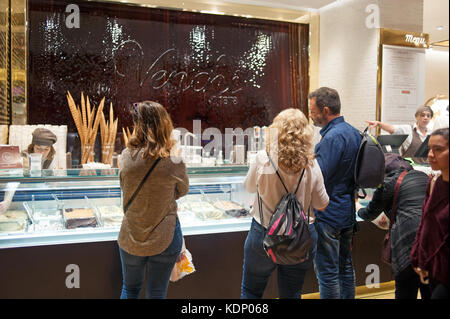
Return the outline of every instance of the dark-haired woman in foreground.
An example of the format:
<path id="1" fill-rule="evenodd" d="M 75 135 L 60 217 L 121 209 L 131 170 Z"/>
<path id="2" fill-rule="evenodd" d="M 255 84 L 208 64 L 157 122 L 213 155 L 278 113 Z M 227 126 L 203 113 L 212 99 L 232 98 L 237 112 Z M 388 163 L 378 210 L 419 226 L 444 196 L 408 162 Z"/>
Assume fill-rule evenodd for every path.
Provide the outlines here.
<path id="1" fill-rule="evenodd" d="M 449 194 L 449 128 L 443 128 L 435 131 L 431 134 L 428 145 L 429 147 L 428 159 L 432 169 L 441 171 L 441 174 L 430 179 L 427 186 L 425 198 L 423 204 L 423 212 L 419 227 L 411 253 L 411 263 L 414 269 L 424 283 L 430 282 L 432 292 L 431 299 L 449 299 Z"/>

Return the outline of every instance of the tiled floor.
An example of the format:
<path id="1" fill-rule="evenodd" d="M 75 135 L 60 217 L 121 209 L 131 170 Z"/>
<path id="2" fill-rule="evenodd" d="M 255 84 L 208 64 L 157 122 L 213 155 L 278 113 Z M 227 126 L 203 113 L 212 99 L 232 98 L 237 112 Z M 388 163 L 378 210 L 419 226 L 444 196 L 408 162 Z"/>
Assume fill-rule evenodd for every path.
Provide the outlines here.
<path id="1" fill-rule="evenodd" d="M 395 290 L 387 290 L 386 291 L 370 294 L 358 295 L 357 294 L 356 299 L 395 299 Z"/>
<path id="2" fill-rule="evenodd" d="M 395 299 L 395 285 L 394 281 L 380 284 L 380 288 L 376 289 L 369 289 L 365 287 L 356 287 L 356 299 Z M 302 299 L 320 299 L 319 293 L 312 293 L 308 294 L 302 295 Z M 420 295 L 417 297 L 420 298 Z"/>

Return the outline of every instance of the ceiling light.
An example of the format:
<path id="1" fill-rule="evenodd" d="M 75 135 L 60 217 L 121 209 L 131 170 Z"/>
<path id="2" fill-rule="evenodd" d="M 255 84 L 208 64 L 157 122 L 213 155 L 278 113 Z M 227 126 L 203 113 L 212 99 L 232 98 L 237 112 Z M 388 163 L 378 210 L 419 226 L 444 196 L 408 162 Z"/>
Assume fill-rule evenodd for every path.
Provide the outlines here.
<path id="1" fill-rule="evenodd" d="M 445 27 L 443 26 L 437 26 L 436 29 L 440 31 L 443 30 L 444 30 Z"/>

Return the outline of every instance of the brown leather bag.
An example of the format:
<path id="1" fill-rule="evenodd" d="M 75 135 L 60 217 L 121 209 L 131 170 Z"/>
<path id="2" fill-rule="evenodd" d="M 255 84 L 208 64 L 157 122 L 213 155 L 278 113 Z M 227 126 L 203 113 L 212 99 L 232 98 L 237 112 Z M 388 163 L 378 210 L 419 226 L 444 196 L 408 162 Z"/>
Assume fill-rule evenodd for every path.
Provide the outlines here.
<path id="1" fill-rule="evenodd" d="M 391 265 L 391 244 L 390 237 L 392 225 L 393 225 L 395 221 L 396 205 L 399 189 L 402 182 L 408 171 L 403 171 L 398 178 L 395 186 L 393 200 L 393 204 L 391 212 L 389 229 L 385 236 L 383 240 L 382 245 L 381 257 L 382 261 L 389 265 Z"/>

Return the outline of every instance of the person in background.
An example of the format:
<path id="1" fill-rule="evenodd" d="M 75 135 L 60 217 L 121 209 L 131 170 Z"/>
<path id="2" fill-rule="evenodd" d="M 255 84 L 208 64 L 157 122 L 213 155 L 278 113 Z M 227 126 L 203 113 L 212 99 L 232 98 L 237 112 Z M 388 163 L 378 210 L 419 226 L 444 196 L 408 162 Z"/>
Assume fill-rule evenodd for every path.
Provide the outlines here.
<path id="1" fill-rule="evenodd" d="M 55 157 L 56 152 L 53 146 L 56 142 L 57 138 L 55 134 L 49 130 L 44 128 L 38 128 L 33 131 L 32 136 L 32 141 L 26 150 L 21 153 L 23 160 L 23 168 L 28 169 L 30 165 L 29 162 L 29 154 L 36 153 L 42 154 L 41 167 L 43 169 L 55 169 L 57 168 Z"/>
<path id="2" fill-rule="evenodd" d="M 430 178 L 426 190 L 426 194 L 423 203 L 423 211 L 421 219 L 410 256 L 412 265 L 417 273 L 420 277 L 422 282 L 429 282 L 431 287 L 432 294 L 430 299 L 449 299 L 449 293 L 449 220 L 449 128 L 442 128 L 433 132 L 430 137 L 428 144 L 429 150 L 428 157 L 432 170 L 440 170 L 441 174 Z"/>
<path id="3" fill-rule="evenodd" d="M 312 239 L 308 260 L 295 265 L 276 265 L 263 249 L 263 240 L 274 210 L 286 191 L 276 173 L 272 168 L 268 155 L 273 160 L 284 183 L 289 191 L 293 193 L 298 184 L 302 171 L 305 170 L 296 195 L 306 212 L 309 207 L 323 210 L 327 206 L 329 199 L 324 187 L 322 175 L 317 162 L 314 158 L 312 139 L 313 131 L 306 117 L 300 110 L 291 108 L 283 111 L 276 116 L 269 128 L 269 132 L 277 131 L 278 137 L 271 142 L 266 138 L 266 150 L 258 151 L 255 161 L 251 163 L 248 173 L 243 183 L 244 188 L 250 193 L 259 193 L 261 200 L 261 208 L 256 194 L 251 214 L 253 217 L 251 226 L 244 247 L 244 255 L 243 272 L 241 288 L 241 298 L 262 298 L 271 273 L 276 269 L 278 274 L 278 289 L 280 298 L 301 298 L 302 287 L 307 270 L 311 268 L 316 246 L 317 235 L 312 223 L 315 216 L 310 216 L 309 229 Z M 263 217 L 261 222 L 260 213 L 260 208 Z"/>
<path id="4" fill-rule="evenodd" d="M 318 234 L 317 251 L 314 263 L 316 273 L 319 283 L 320 297 L 323 299 L 354 298 L 355 294 L 355 279 L 351 251 L 351 244 L 355 226 L 357 228 L 354 204 L 354 173 L 357 153 L 362 139 L 360 132 L 352 126 L 345 122 L 344 117 L 340 115 L 341 104 L 338 92 L 332 88 L 322 87 L 309 94 L 310 105 L 310 117 L 316 126 L 321 127 L 320 134 L 322 138 L 315 148 L 316 158 L 322 172 L 326 189 L 331 201 L 325 210 L 319 210 L 315 212 L 316 217 L 315 226 Z"/>
<path id="5" fill-rule="evenodd" d="M 413 125 L 393 125 L 377 121 L 366 121 L 370 126 L 379 127 L 383 130 L 391 134 L 400 135 L 408 135 L 408 136 L 400 148 L 400 154 L 405 158 L 412 158 L 415 163 L 427 163 L 427 159 L 415 157 L 414 155 L 429 134 L 430 133 L 427 127 L 433 116 L 433 110 L 428 106 L 421 106 L 416 110 L 415 115 L 416 123 Z"/>
<path id="6" fill-rule="evenodd" d="M 440 110 L 439 109 L 435 117 L 433 127 L 433 131 L 434 131 L 441 128 L 448 128 L 449 126 L 449 106 L 447 105 L 446 109 L 444 111 Z"/>
<path id="7" fill-rule="evenodd" d="M 383 185 L 375 190 L 372 199 L 366 207 L 362 207 L 358 202 L 356 207 L 360 207 L 357 213 L 360 218 L 371 221 L 378 217 L 383 211 L 390 220 L 393 201 L 394 192 L 398 178 L 403 171 L 407 171 L 399 189 L 397 197 L 396 206 L 395 220 L 390 222 L 392 225 L 390 239 L 391 237 L 391 261 L 395 282 L 395 299 L 417 299 L 417 293 L 420 288 L 421 299 L 429 299 L 430 295 L 429 286 L 421 283 L 419 277 L 414 271 L 410 262 L 410 254 L 422 213 L 422 205 L 425 195 L 425 191 L 428 181 L 428 175 L 420 171 L 413 170 L 412 166 L 398 154 L 385 153 L 385 177 Z"/>
<path id="8" fill-rule="evenodd" d="M 180 159 L 176 159 L 171 156 L 171 151 L 176 142 L 171 139 L 173 125 L 169 115 L 163 106 L 155 102 L 146 101 L 139 103 L 135 103 L 132 113 L 135 131 L 121 157 L 120 178 L 120 185 L 123 192 L 124 216 L 118 238 L 118 243 L 122 266 L 123 282 L 121 299 L 138 298 L 148 269 L 146 293 L 146 298 L 165 298 L 167 291 L 171 272 L 181 251 L 183 238 L 181 229 L 177 214 L 177 199 L 187 194 L 189 187 L 189 182 L 185 165 Z M 156 166 L 132 201 L 130 201 L 144 177 L 156 161 Z"/>

